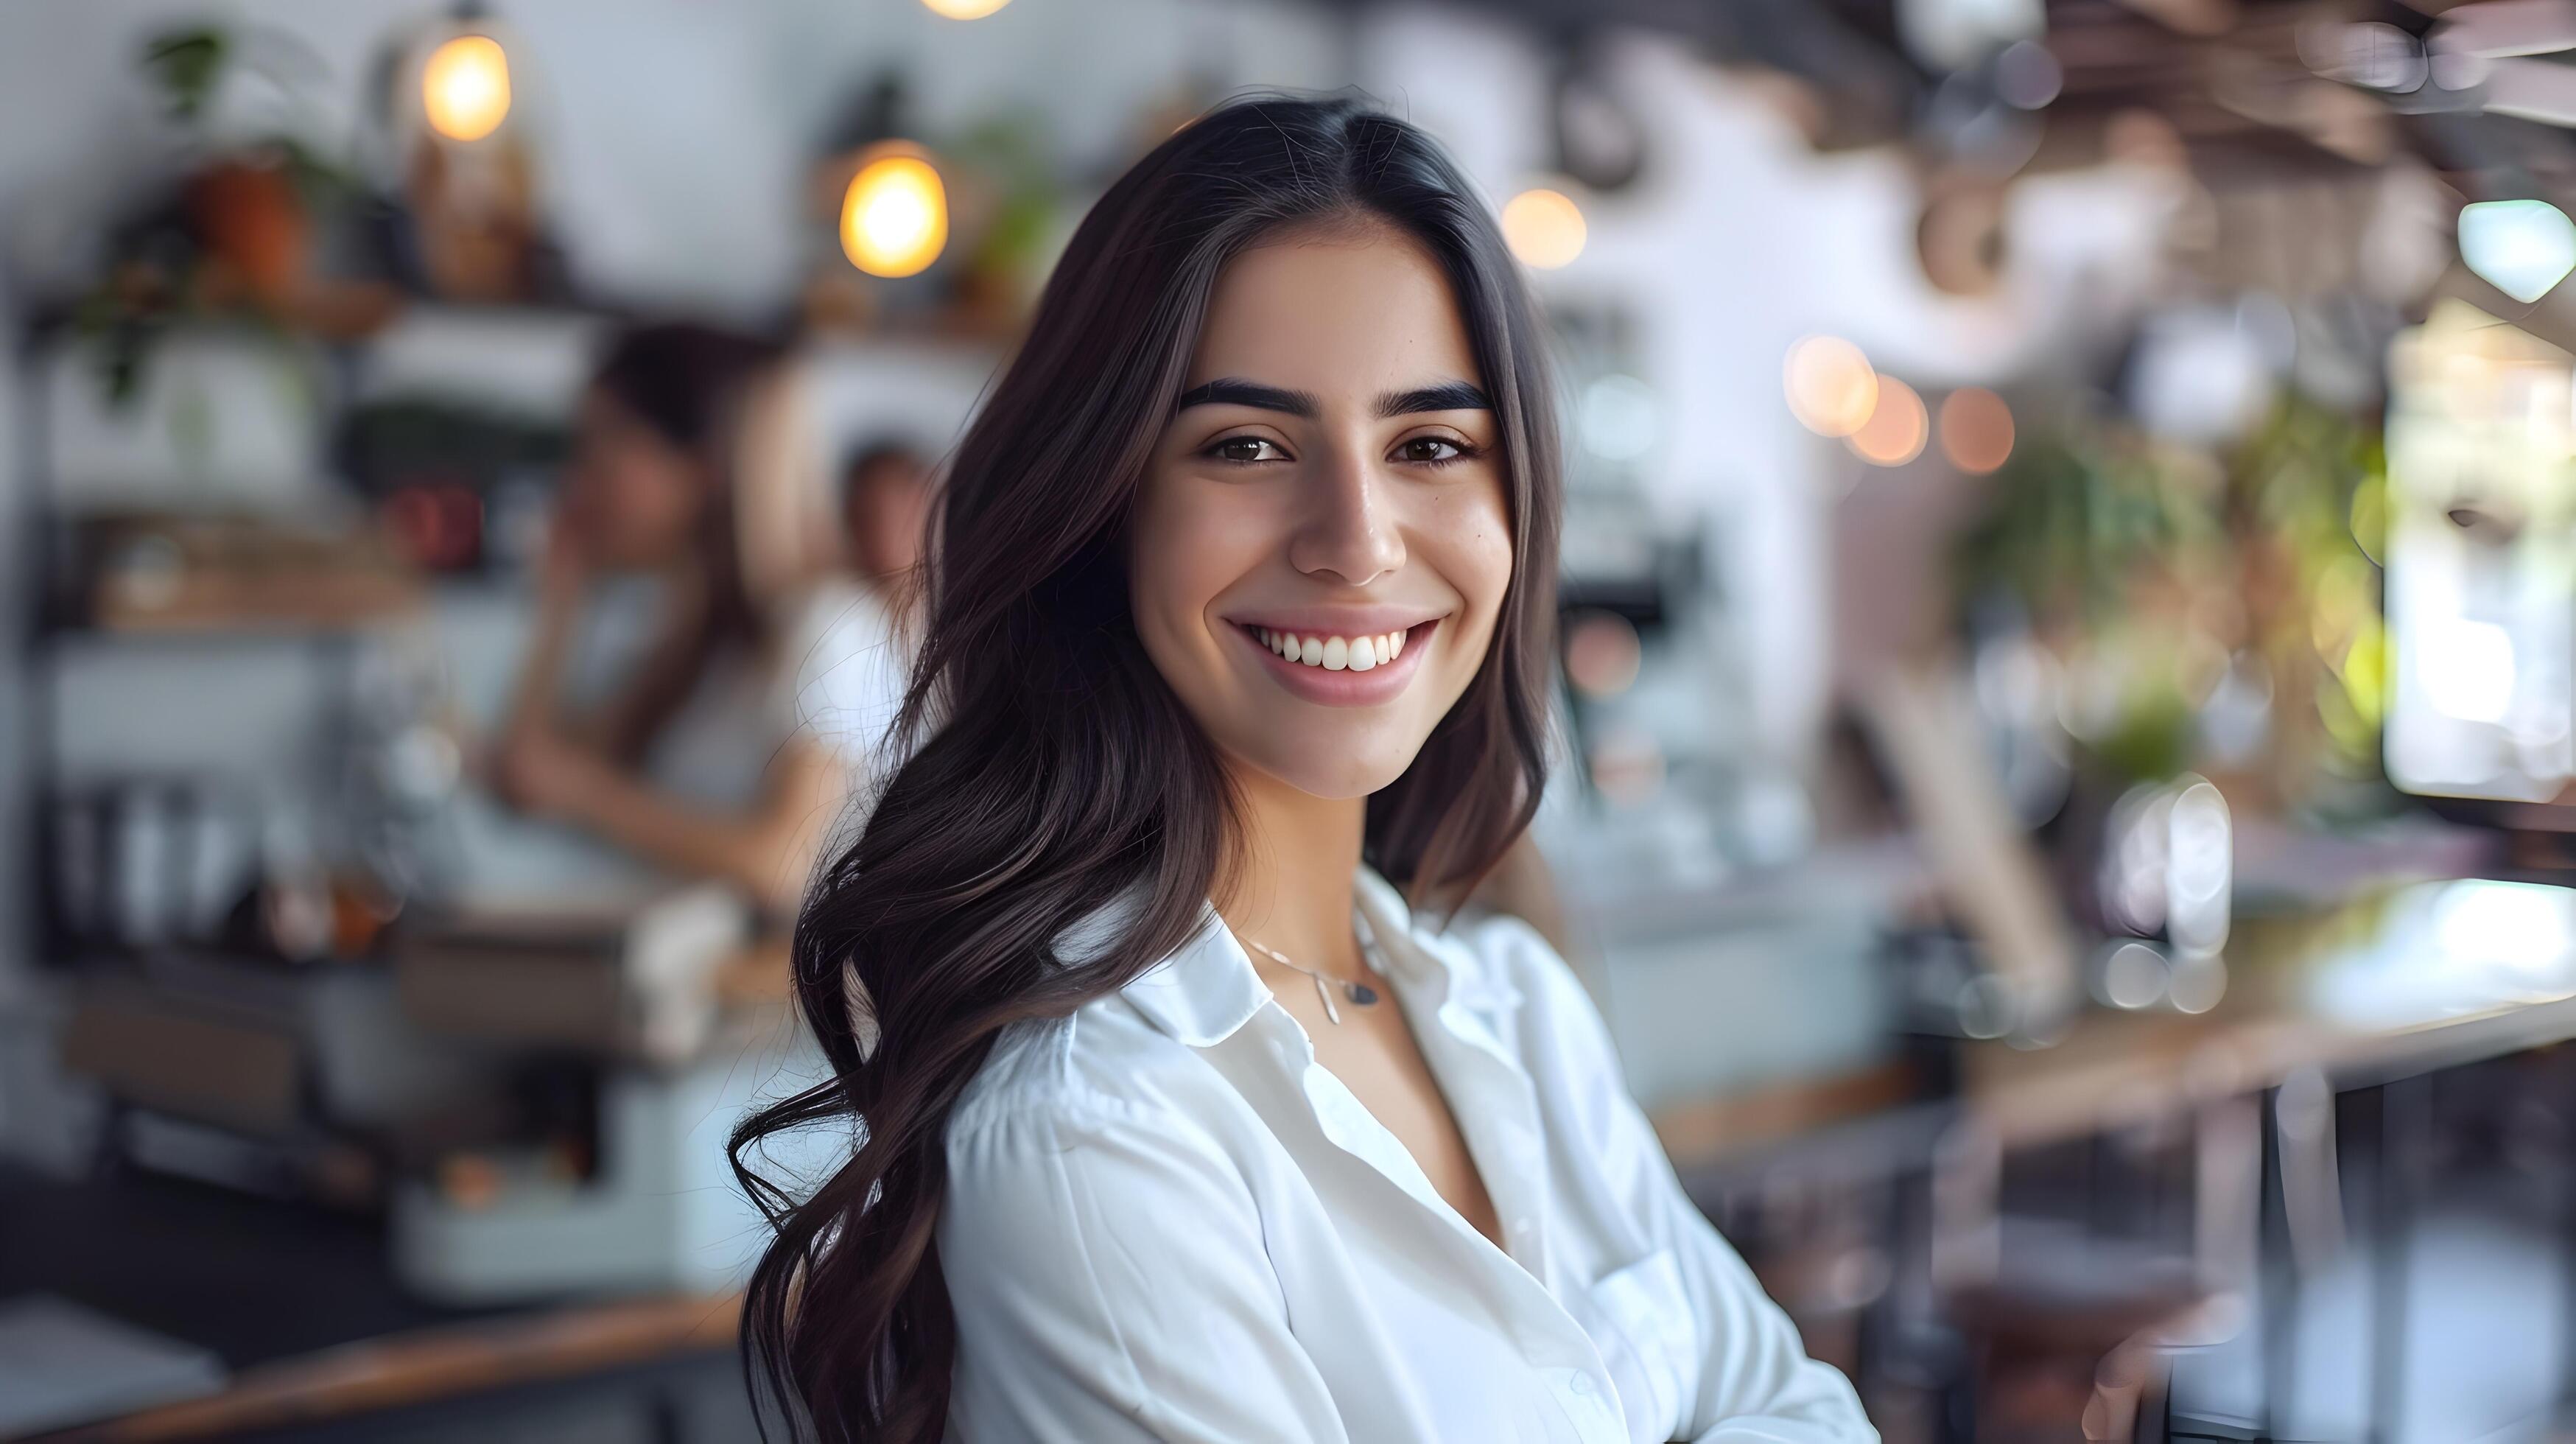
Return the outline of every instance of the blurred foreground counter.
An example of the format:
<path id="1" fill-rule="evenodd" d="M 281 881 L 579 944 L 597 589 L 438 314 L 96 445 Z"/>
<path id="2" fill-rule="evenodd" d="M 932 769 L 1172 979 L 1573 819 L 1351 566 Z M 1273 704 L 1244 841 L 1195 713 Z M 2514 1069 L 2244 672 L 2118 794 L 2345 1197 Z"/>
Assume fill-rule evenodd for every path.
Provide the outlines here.
<path id="1" fill-rule="evenodd" d="M 786 939 L 761 931 L 730 895 L 682 887 L 625 907 L 491 908 L 401 919 L 373 957 L 295 965 L 276 960 L 154 957 L 86 969 L 63 1018 L 63 1059 L 108 1099 L 95 1166 L 75 1181 L 0 1173 L 0 1434 L 77 1425 L 82 1439 L 240 1438 L 443 1439 L 500 1426 L 526 1437 L 741 1438 L 750 1430 L 733 1348 L 734 1291 L 757 1256 L 765 1226 L 735 1180 L 726 1145 L 742 1115 L 808 1085 L 823 1065 L 788 1005 Z M 849 1139 L 816 1130 L 770 1143 L 752 1165 L 789 1184 L 835 1165 Z M 50 1387 L 12 1399 L 13 1339 L 39 1340 Z"/>
<path id="2" fill-rule="evenodd" d="M 1802 1074 L 1690 1098 L 1657 1084 L 1687 1063 L 1652 1057 L 1629 1065 L 1668 1149 L 1685 1175 L 1783 1161 L 1800 1141 L 1830 1151 L 1842 1129 L 1908 1122 L 1935 1130 L 1967 1125 L 2001 1148 L 2035 1148 L 2168 1119 L 2217 1099 L 2260 1094 L 2311 1071 L 2339 1089 L 2365 1087 L 2576 1039 L 2576 890 L 2543 884 L 2460 878 L 2387 887 L 2339 908 L 2241 919 L 2227 948 L 2228 990 L 2205 1011 L 2085 1009 L 2042 1046 L 1993 1040 L 1889 1040 L 1886 1009 L 1866 1000 L 1867 919 L 1809 922 L 1813 936 L 1844 935 L 1842 952 L 1778 959 L 1777 967 L 1813 985 L 1815 1018 L 1757 1017 L 1769 1055 L 1782 1055 L 1784 1025 L 1825 1044 Z M 1662 1011 L 1656 1030 L 1676 1038 L 1697 1027 L 1701 1050 L 1744 1025 L 1703 1012 L 1675 1018 L 1670 997 L 1637 1004 L 1620 1000 L 1625 961 L 1611 964 L 1609 1014 L 1627 1049 L 1662 1039 L 1621 1018 Z M 1714 965 L 1704 986 L 1721 994 L 1741 977 Z M 1723 965 L 1740 945 L 1702 941 Z M 1880 1029 L 1873 1049 L 1862 1030 Z"/>
<path id="3" fill-rule="evenodd" d="M 2524 1340 L 2561 1338 L 2576 1297 L 2576 1148 L 2576 1025 L 2576 889 L 2469 878 L 2378 887 L 2341 906 L 2239 919 L 2226 946 L 2227 990 L 2197 1012 L 2089 1006 L 2041 1044 L 1905 1035 L 1881 1006 L 1876 1049 L 1828 1011 L 1860 986 L 1870 949 L 1769 959 L 1715 947 L 1705 1007 L 1640 1025 L 1628 986 L 1636 944 L 1603 948 L 1605 1008 L 1624 1047 L 1675 1046 L 1696 1026 L 1702 1053 L 1732 1048 L 1747 1022 L 1725 1010 L 1730 971 L 1760 998 L 1805 973 L 1819 976 L 1815 1016 L 1757 1001 L 1755 1058 L 1781 1059 L 1783 1035 L 1803 1039 L 1825 1063 L 1687 1095 L 1666 1080 L 1728 1065 L 1700 1055 L 1631 1057 L 1631 1073 L 1685 1183 L 1798 1321 L 1812 1350 L 1854 1372 L 1887 1438 L 1946 1438 L 1970 1409 L 1980 1437 L 2055 1437 L 2082 1419 L 2120 1437 L 2446 1438 L 2543 1418 L 2576 1392 L 2576 1356 Z M 1810 941 L 1856 930 L 1827 913 L 1803 926 Z M 1686 949 L 1678 939 L 1643 950 L 1651 989 L 1663 954 Z M 1650 990 L 1651 1007 L 1669 1013 L 1687 1000 Z"/>
<path id="4" fill-rule="evenodd" d="M 0 1382 L 0 1437 L 61 1441 L 451 1439 L 499 1429 L 514 1437 L 673 1439 L 744 1437 L 750 1427 L 733 1349 L 738 1300 L 729 1294 L 666 1294 L 564 1301 L 529 1309 L 459 1308 L 424 1301 L 392 1275 L 381 1222 L 148 1174 L 71 1184 L 0 1172 L 0 1340 Z"/>

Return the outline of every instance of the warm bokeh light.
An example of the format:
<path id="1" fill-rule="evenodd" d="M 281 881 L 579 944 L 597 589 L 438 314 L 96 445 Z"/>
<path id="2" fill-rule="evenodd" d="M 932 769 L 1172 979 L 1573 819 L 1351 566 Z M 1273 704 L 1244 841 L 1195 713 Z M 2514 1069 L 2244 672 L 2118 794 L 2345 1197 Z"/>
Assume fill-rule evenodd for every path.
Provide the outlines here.
<path id="1" fill-rule="evenodd" d="M 1912 461 L 1924 451 L 1929 435 L 1928 412 L 1919 395 L 1909 385 L 1889 377 L 1877 378 L 1876 404 L 1865 423 L 1845 440 L 1848 446 L 1859 456 L 1875 465 L 1893 467 Z"/>
<path id="2" fill-rule="evenodd" d="M 1583 251 L 1589 231 L 1579 207 L 1571 198 L 1555 190 L 1534 187 L 1515 196 L 1502 208 L 1501 225 L 1510 250 L 1524 263 L 1538 269 L 1557 269 L 1571 263 Z"/>
<path id="3" fill-rule="evenodd" d="M 921 0 L 926 8 L 943 17 L 959 20 L 974 20 L 989 16 L 1006 7 L 1011 0 Z"/>
<path id="4" fill-rule="evenodd" d="M 1566 645 L 1566 672 L 1576 689 L 1589 697 L 1606 698 L 1618 695 L 1634 684 L 1640 670 L 1642 656 L 1641 641 L 1633 624 L 1617 613 L 1595 610 L 1582 615 L 1568 630 Z"/>
<path id="5" fill-rule="evenodd" d="M 861 166 L 845 193 L 840 234 L 846 256 L 862 271 L 879 277 L 898 278 L 917 274 L 933 263 L 943 250 L 949 230 L 946 192 L 936 169 L 920 155 L 905 151 L 884 155 Z"/>
<path id="6" fill-rule="evenodd" d="M 1980 475 L 1998 469 L 2010 456 L 2016 435 L 2010 408 L 1999 395 L 1983 388 L 1969 387 L 1952 392 L 1942 403 L 1938 424 L 1939 442 L 1944 455 L 1961 471 Z"/>
<path id="7" fill-rule="evenodd" d="M 1789 349 L 1784 367 L 1784 384 L 1789 406 L 1800 423 L 1821 436 L 1840 437 L 1852 435 L 1870 418 L 1878 402 L 1879 379 L 1858 346 L 1830 335 L 1804 338 Z"/>
<path id="8" fill-rule="evenodd" d="M 461 35 L 442 44 L 431 53 L 422 72 L 423 101 L 428 123 L 438 134 L 463 143 L 483 139 L 501 126 L 512 105 L 511 82 L 506 54 L 496 40 L 484 35 Z"/>

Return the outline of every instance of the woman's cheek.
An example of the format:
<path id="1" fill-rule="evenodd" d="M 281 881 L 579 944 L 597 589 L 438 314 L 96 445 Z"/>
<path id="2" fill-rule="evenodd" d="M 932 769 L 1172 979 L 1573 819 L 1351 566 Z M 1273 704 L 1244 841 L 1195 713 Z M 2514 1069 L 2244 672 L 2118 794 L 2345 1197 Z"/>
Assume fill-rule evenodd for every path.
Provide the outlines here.
<path id="1" fill-rule="evenodd" d="M 1513 565 L 1508 520 L 1498 484 L 1484 494 L 1471 493 L 1466 505 L 1453 510 L 1435 534 L 1443 537 L 1444 571 L 1468 607 L 1473 621 L 1471 631 L 1478 646 L 1472 650 L 1481 658 L 1482 643 L 1490 637 L 1511 579 Z"/>
<path id="2" fill-rule="evenodd" d="M 1227 585 L 1249 567 L 1233 565 L 1235 520 L 1215 489 L 1193 484 L 1196 478 L 1165 475 L 1154 479 L 1139 516 L 1131 562 L 1131 585 L 1139 611 L 1175 655 L 1193 655 L 1209 649 L 1214 639 L 1208 610 Z"/>

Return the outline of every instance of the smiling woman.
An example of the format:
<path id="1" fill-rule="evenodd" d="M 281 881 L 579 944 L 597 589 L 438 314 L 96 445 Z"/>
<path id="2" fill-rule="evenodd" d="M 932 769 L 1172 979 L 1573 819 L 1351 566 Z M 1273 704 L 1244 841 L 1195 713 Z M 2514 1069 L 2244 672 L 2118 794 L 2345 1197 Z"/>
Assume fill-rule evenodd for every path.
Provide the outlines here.
<path id="1" fill-rule="evenodd" d="M 919 740 L 850 846 L 819 876 L 796 933 L 799 1002 L 836 1075 L 736 1129 L 735 1165 L 778 1229 L 746 1299 L 746 1357 L 803 1437 L 909 1441 L 1874 1439 L 1845 1380 L 1805 1357 L 1793 1329 L 1687 1197 L 1620 1077 L 1600 1019 L 1562 961 L 1521 922 L 1446 917 L 1522 833 L 1541 789 L 1558 499 L 1553 423 L 1536 319 L 1490 214 L 1421 131 L 1356 103 L 1267 100 L 1221 108 L 1176 134 L 1109 190 L 1074 236 L 1021 350 L 960 447 L 942 505 L 928 621 L 902 727 Z M 854 1119 L 857 1152 L 818 1188 L 770 1184 L 748 1162 L 767 1135 Z"/>
<path id="2" fill-rule="evenodd" d="M 1230 759 L 1308 795 L 1363 797 L 1400 775 L 1483 663 L 1513 568 L 1511 514 L 1498 461 L 1500 435 L 1470 340 L 1437 260 L 1403 232 L 1382 222 L 1337 217 L 1283 232 L 1235 258 L 1219 284 L 1193 359 L 1190 380 L 1157 447 L 1139 495 L 1130 563 L 1131 614 L 1148 657 Z M 1297 703 L 1366 710 L 1326 718 Z"/>

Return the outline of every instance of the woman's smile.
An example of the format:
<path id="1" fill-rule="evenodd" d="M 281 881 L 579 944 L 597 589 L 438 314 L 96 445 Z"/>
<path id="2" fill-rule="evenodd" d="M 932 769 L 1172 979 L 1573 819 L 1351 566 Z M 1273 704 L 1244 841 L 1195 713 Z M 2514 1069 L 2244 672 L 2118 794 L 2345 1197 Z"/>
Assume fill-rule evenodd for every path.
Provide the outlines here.
<path id="1" fill-rule="evenodd" d="M 1352 707 L 1377 705 L 1401 695 L 1417 671 L 1440 621 L 1438 617 L 1391 625 L 1374 618 L 1356 616 L 1341 624 L 1328 617 L 1282 618 L 1261 621 L 1233 620 L 1229 629 L 1266 655 L 1256 664 L 1290 693 L 1319 705 Z"/>

